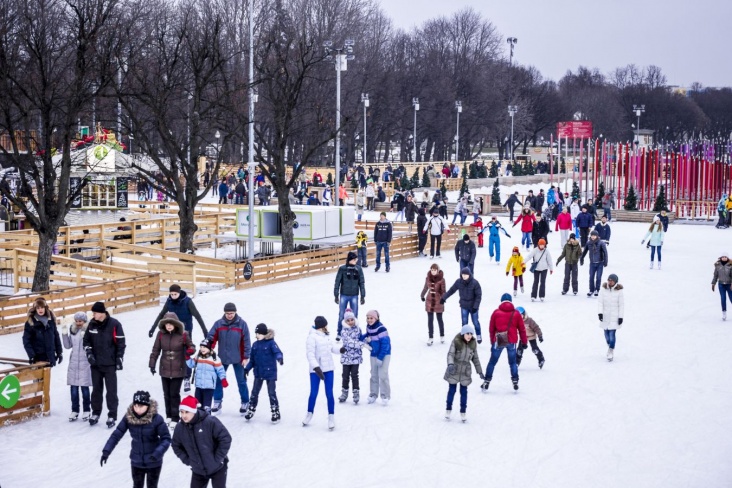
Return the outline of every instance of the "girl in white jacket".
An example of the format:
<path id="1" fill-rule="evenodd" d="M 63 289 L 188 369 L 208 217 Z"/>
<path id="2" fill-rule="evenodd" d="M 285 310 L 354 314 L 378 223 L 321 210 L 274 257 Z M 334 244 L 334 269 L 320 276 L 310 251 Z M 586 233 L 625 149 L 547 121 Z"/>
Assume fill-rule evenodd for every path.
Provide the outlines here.
<path id="1" fill-rule="evenodd" d="M 334 382 L 334 371 L 335 365 L 332 355 L 340 352 L 344 352 L 342 348 L 332 342 L 327 329 L 327 321 L 323 316 L 319 316 L 314 319 L 314 324 L 308 336 L 306 343 L 307 357 L 310 369 L 310 382 L 311 388 L 308 403 L 308 411 L 302 426 L 307 426 L 311 421 L 321 381 L 325 382 L 325 391 L 328 409 L 328 429 L 333 430 L 335 426 L 334 419 L 334 412 L 335 402 L 333 390 Z"/>
<path id="2" fill-rule="evenodd" d="M 537 245 L 526 258 L 524 265 L 530 262 L 529 269 L 533 266 L 533 281 L 531 297 L 532 303 L 537 297 L 537 293 L 541 301 L 544 301 L 545 293 L 545 285 L 547 272 L 553 274 L 554 267 L 552 258 L 544 239 L 539 239 Z"/>
<path id="3" fill-rule="evenodd" d="M 607 360 L 612 362 L 616 340 L 616 330 L 623 325 L 624 305 L 623 286 L 618 283 L 618 276 L 615 274 L 610 274 L 606 283 L 603 284 L 599 294 L 598 307 L 599 326 L 604 329 L 605 339 L 609 347 L 607 354 Z"/>

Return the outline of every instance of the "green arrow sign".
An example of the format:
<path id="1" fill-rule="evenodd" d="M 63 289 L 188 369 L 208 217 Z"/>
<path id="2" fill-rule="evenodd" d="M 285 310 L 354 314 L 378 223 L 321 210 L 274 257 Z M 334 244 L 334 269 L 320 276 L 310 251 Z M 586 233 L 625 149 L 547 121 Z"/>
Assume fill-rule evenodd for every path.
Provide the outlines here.
<path id="1" fill-rule="evenodd" d="M 0 407 L 8 409 L 13 407 L 18 401 L 20 397 L 20 393 L 21 389 L 19 379 L 15 376 L 9 375 L 0 380 Z"/>

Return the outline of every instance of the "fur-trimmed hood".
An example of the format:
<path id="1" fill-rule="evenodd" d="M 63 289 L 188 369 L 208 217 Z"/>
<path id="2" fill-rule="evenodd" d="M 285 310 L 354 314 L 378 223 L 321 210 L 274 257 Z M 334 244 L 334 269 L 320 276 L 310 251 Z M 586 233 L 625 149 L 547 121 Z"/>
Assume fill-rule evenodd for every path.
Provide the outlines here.
<path id="1" fill-rule="evenodd" d="M 477 341 L 474 334 L 469 342 L 465 342 L 462 334 L 458 333 L 453 340 L 454 346 L 455 344 L 456 349 L 460 349 L 467 346 L 472 350 L 475 351 L 477 347 Z"/>
<path id="2" fill-rule="evenodd" d="M 182 334 L 184 330 L 184 324 L 180 321 L 169 317 L 165 317 L 158 322 L 158 327 L 160 331 L 164 333 L 167 332 L 166 327 L 167 324 L 173 324 L 175 328 L 173 332 L 175 333 Z"/>
<path id="3" fill-rule="evenodd" d="M 28 323 L 29 325 L 33 325 L 33 323 L 34 317 L 36 313 L 36 309 L 35 305 L 29 308 L 28 313 Z M 54 313 L 53 312 L 50 308 L 46 308 L 46 310 L 49 320 L 54 320 L 52 321 L 56 322 L 56 318 Z"/>
<path id="4" fill-rule="evenodd" d="M 622 285 L 618 283 L 611 289 L 618 291 L 623 289 L 623 287 Z M 608 285 L 607 283 L 603 283 L 602 286 L 604 289 L 608 289 Z"/>
<path id="5" fill-rule="evenodd" d="M 427 273 L 427 281 L 431 283 L 436 283 L 444 279 L 444 275 L 442 270 L 440 269 L 436 275 L 433 275 L 430 268 Z"/>
<path id="6" fill-rule="evenodd" d="M 275 333 L 275 332 L 273 329 L 269 328 L 267 334 L 262 337 L 262 339 L 257 339 L 260 340 L 270 340 L 274 339 Z"/>
<path id="7" fill-rule="evenodd" d="M 150 405 L 146 413 L 142 417 L 138 418 L 134 413 L 133 407 L 134 403 L 129 405 L 125 414 L 126 419 L 129 425 L 143 425 L 150 424 L 157 413 L 157 409 L 158 405 L 156 400 L 151 399 Z"/>

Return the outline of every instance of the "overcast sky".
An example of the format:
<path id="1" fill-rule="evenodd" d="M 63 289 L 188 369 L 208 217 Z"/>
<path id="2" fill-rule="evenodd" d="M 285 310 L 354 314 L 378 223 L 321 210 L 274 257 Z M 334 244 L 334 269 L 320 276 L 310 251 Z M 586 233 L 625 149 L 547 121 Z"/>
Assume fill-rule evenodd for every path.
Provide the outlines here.
<path id="1" fill-rule="evenodd" d="M 641 66 L 660 65 L 670 85 L 688 86 L 696 80 L 707 86 L 732 86 L 732 0 L 615 0 L 603 2 L 596 0 L 555 0 L 551 2 L 536 0 L 380 0 L 383 9 L 398 27 L 408 30 L 432 18 L 451 15 L 464 7 L 472 7 L 493 23 L 504 38 L 511 36 L 519 38 L 513 54 L 518 63 L 536 66 L 546 78 L 558 80 L 570 69 L 574 70 L 581 65 L 598 68 L 604 73 L 631 63 Z"/>

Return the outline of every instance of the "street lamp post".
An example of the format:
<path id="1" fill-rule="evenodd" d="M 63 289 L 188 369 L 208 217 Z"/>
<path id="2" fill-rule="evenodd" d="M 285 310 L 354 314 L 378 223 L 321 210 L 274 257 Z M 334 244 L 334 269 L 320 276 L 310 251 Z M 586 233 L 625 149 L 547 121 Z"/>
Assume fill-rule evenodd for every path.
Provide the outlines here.
<path id="1" fill-rule="evenodd" d="M 456 113 L 457 115 L 456 133 L 455 142 L 456 140 L 455 155 L 455 161 L 457 165 L 459 155 L 459 122 L 460 114 L 462 111 L 462 104 L 459 100 L 455 102 Z"/>
<path id="2" fill-rule="evenodd" d="M 414 162 L 417 162 L 418 151 L 417 144 L 417 113 L 420 107 L 419 104 L 419 98 L 414 97 L 412 102 L 414 109 L 414 113 L 413 146 L 414 146 L 413 151 L 414 154 L 413 159 Z"/>
<path id="3" fill-rule="evenodd" d="M 220 158 L 220 147 L 219 142 L 221 135 L 219 131 L 217 130 L 214 137 L 215 137 L 216 141 L 216 155 L 218 161 Z"/>
<path id="4" fill-rule="evenodd" d="M 369 97 L 368 93 L 361 93 L 361 100 L 363 104 L 364 110 L 364 120 L 363 143 L 363 164 L 366 165 L 367 163 L 367 138 L 366 140 L 367 132 L 367 109 L 369 106 Z"/>
<path id="5" fill-rule="evenodd" d="M 645 106 L 644 104 L 640 105 L 635 105 L 634 103 L 633 107 L 633 111 L 634 111 L 637 118 L 636 135 L 636 144 L 640 144 L 640 120 L 641 114 L 645 112 Z"/>
<path id="6" fill-rule="evenodd" d="M 511 125 L 510 148 L 510 159 L 513 164 L 514 158 L 514 117 L 517 112 L 518 108 L 516 105 L 508 105 L 508 112 L 511 118 Z"/>
<path id="7" fill-rule="evenodd" d="M 514 37 L 508 37 L 507 40 L 508 45 L 509 43 L 510 49 L 510 60 L 509 64 L 512 65 L 512 61 L 514 52 L 514 47 L 517 43 L 518 38 Z"/>
<path id="8" fill-rule="evenodd" d="M 192 155 L 191 144 L 190 121 L 190 102 L 193 98 L 190 93 L 187 98 L 188 101 L 187 106 L 187 133 L 188 155 L 188 163 L 190 166 Z"/>
<path id="9" fill-rule="evenodd" d="M 253 57 L 254 53 L 253 44 L 253 0 L 248 0 L 248 30 L 249 40 L 248 93 L 249 102 L 248 113 L 249 124 L 248 129 L 248 184 L 248 235 L 247 258 L 250 259 L 254 257 L 254 217 L 253 213 L 254 201 L 254 175 L 256 167 L 254 160 L 254 107 L 256 95 L 254 91 L 254 78 Z"/>

